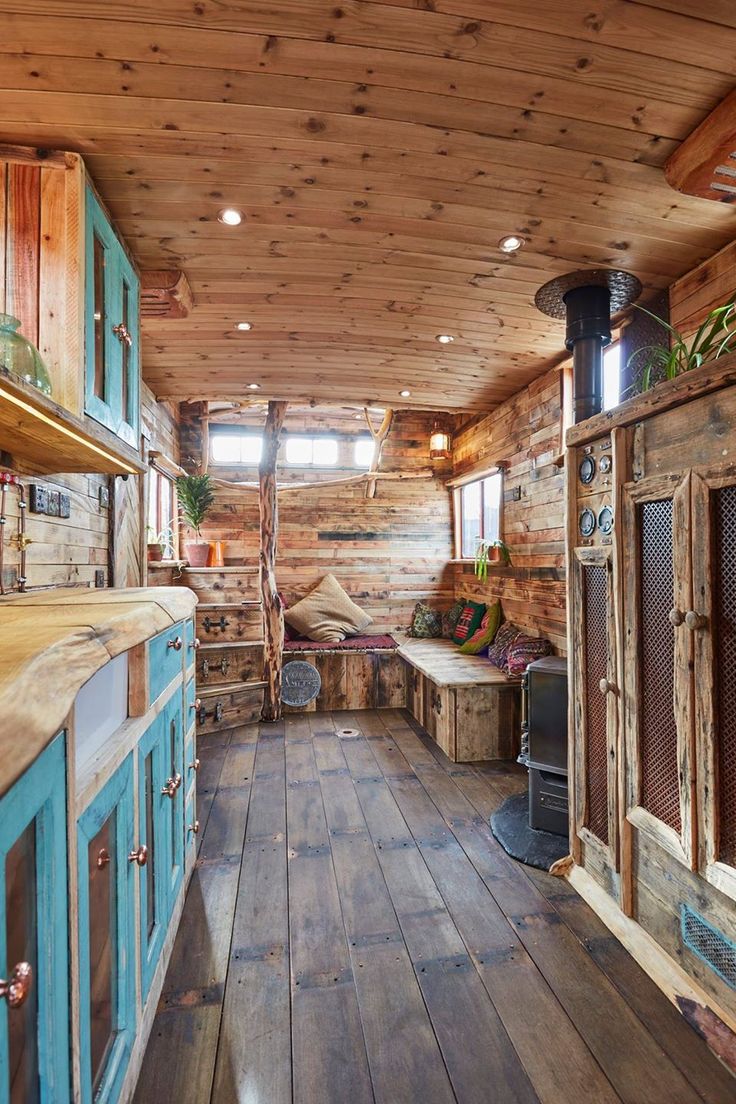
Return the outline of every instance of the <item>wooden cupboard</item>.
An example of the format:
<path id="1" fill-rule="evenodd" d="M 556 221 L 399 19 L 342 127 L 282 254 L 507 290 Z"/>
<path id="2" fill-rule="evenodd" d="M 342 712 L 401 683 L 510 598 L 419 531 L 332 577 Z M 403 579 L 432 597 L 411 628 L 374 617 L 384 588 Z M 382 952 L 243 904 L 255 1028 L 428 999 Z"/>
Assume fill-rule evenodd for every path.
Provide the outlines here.
<path id="1" fill-rule="evenodd" d="M 736 429 L 735 359 L 730 357 L 662 385 L 570 430 L 567 438 L 569 634 L 572 685 L 570 715 L 573 882 L 717 1050 L 720 1023 L 736 1029 Z"/>

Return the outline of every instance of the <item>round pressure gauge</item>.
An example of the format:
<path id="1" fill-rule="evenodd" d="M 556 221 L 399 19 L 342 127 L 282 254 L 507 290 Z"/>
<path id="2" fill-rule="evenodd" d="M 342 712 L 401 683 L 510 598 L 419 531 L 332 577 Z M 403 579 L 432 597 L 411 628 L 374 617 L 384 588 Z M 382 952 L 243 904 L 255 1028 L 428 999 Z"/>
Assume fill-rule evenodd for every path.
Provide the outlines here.
<path id="1" fill-rule="evenodd" d="M 614 525 L 614 520 L 613 511 L 610 505 L 604 505 L 598 513 L 597 525 L 600 532 L 605 536 L 611 535 Z"/>
<path id="2" fill-rule="evenodd" d="M 587 485 L 593 481 L 596 471 L 596 463 L 593 455 L 585 455 L 582 459 L 579 466 L 579 477 L 582 484 Z"/>
<path id="3" fill-rule="evenodd" d="M 580 513 L 579 520 L 579 531 L 582 537 L 587 538 L 591 537 L 595 531 L 596 527 L 596 517 L 594 513 L 591 509 L 587 508 Z"/>
<path id="4" fill-rule="evenodd" d="M 612 459 L 609 454 L 603 454 L 600 458 L 598 462 L 599 469 L 601 473 L 608 473 L 612 467 Z"/>

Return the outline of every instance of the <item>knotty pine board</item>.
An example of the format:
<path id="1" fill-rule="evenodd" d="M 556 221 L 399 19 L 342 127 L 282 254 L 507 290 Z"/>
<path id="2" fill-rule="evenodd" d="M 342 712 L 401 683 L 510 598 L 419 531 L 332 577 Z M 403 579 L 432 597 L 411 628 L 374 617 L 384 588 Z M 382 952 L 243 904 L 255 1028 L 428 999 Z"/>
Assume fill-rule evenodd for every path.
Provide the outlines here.
<path id="1" fill-rule="evenodd" d="M 456 435 L 454 446 L 454 476 L 491 467 L 495 462 L 505 460 L 510 464 L 504 476 L 504 500 L 502 518 L 502 535 L 511 550 L 512 567 L 490 564 L 486 583 L 476 580 L 471 562 L 454 564 L 455 594 L 487 602 L 500 598 L 505 617 L 531 634 L 549 637 L 558 653 L 566 652 L 566 612 L 564 550 L 564 471 L 552 462 L 561 451 L 562 373 L 554 369 L 529 385 L 490 415 L 476 417 Z M 520 501 L 511 501 L 512 489 L 521 487 Z"/>

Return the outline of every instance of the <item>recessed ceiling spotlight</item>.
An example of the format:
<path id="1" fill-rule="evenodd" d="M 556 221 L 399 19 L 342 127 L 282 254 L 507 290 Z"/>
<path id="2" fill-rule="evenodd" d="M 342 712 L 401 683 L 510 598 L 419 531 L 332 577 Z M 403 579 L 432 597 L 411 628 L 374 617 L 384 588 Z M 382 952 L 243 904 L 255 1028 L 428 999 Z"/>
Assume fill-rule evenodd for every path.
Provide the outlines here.
<path id="1" fill-rule="evenodd" d="M 253 382 L 253 383 L 248 384 L 248 389 L 252 390 L 256 390 L 260 389 L 261 385 L 258 383 Z"/>
<path id="2" fill-rule="evenodd" d="M 401 398 L 406 398 L 410 397 L 411 393 L 411 391 L 407 389 L 404 389 L 399 392 Z"/>
<path id="3" fill-rule="evenodd" d="M 436 338 L 437 341 L 442 344 L 450 344 L 455 340 L 454 336 L 447 334 L 439 334 Z"/>
<path id="4" fill-rule="evenodd" d="M 523 238 L 513 234 L 502 237 L 499 241 L 499 248 L 506 253 L 513 253 L 520 249 L 525 243 Z"/>
<path id="5" fill-rule="evenodd" d="M 252 322 L 242 321 L 236 324 L 236 329 L 240 331 L 250 331 L 252 328 Z"/>
<path id="6" fill-rule="evenodd" d="M 229 226 L 237 226 L 243 221 L 243 215 L 239 210 L 232 208 L 226 208 L 219 211 L 218 216 L 218 220 L 222 223 Z"/>

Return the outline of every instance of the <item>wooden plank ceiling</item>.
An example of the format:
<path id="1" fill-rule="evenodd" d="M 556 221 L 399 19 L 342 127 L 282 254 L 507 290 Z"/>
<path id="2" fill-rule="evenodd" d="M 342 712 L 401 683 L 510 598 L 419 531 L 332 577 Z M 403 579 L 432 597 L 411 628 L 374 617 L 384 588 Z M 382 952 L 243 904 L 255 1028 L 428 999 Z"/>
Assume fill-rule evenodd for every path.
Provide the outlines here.
<path id="1" fill-rule="evenodd" d="M 19 0 L 0 4 L 0 140 L 80 150 L 140 266 L 184 268 L 197 303 L 185 321 L 150 320 L 145 324 L 144 375 L 159 397 L 236 397 L 258 382 L 263 397 L 387 403 L 454 410 L 489 410 L 560 358 L 563 328 L 538 314 L 531 300 L 542 281 L 575 267 L 607 265 L 632 270 L 650 290 L 666 286 L 736 236 L 736 216 L 727 206 L 678 195 L 663 181 L 664 160 L 734 85 L 736 9 L 731 0 L 390 0 L 127 0 Z M 237 229 L 220 225 L 216 213 L 225 206 L 240 208 L 245 219 Z M 525 247 L 510 257 L 498 250 L 499 238 L 512 232 L 525 238 Z M 440 332 L 456 338 L 448 347 L 436 343 Z M 234 329 L 240 320 L 253 322 L 250 333 Z"/>

